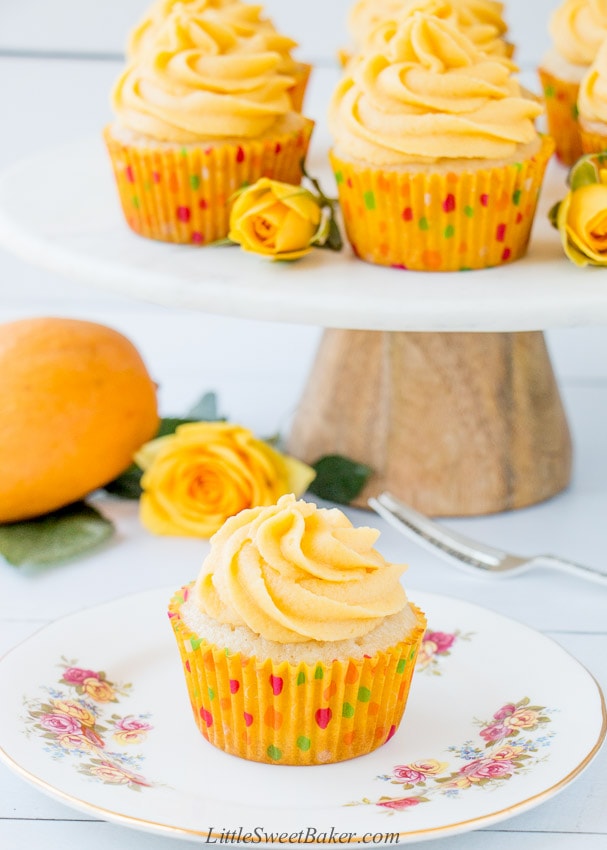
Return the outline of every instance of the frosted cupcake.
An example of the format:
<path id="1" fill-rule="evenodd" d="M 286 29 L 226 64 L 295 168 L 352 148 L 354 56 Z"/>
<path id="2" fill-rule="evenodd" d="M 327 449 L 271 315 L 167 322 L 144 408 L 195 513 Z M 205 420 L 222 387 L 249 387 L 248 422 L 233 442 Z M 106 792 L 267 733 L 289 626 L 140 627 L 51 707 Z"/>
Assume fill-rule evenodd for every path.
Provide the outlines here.
<path id="1" fill-rule="evenodd" d="M 549 28 L 554 47 L 543 57 L 539 71 L 546 104 L 548 128 L 555 141 L 557 157 L 566 165 L 571 165 L 583 154 L 578 119 L 578 98 L 580 84 L 594 60 L 601 44 L 607 37 L 607 0 L 566 0 L 551 16 Z"/>
<path id="2" fill-rule="evenodd" d="M 313 124 L 293 110 L 288 90 L 293 80 L 280 72 L 281 55 L 265 50 L 255 53 L 243 50 L 242 40 L 232 27 L 211 23 L 206 18 L 183 14 L 178 6 L 161 27 L 154 46 L 148 48 L 126 68 L 114 88 L 112 99 L 116 120 L 103 132 L 112 162 L 125 218 L 133 231 L 150 238 L 172 242 L 202 245 L 227 237 L 231 200 L 238 189 L 263 177 L 299 184 Z"/>
<path id="3" fill-rule="evenodd" d="M 168 611 L 180 651 L 195 721 L 205 738 L 228 753 L 261 762 L 302 765 L 335 762 L 368 753 L 391 738 L 402 719 L 418 650 L 425 630 L 425 616 L 409 602 L 399 580 L 404 568 L 387 562 L 373 547 L 379 532 L 369 528 L 354 528 L 340 510 L 326 510 L 285 495 L 275 506 L 244 511 L 227 521 L 211 540 L 211 551 L 196 582 L 175 595 Z"/>
<path id="4" fill-rule="evenodd" d="M 240 0 L 157 0 L 146 12 L 138 24 L 131 32 L 127 46 L 127 58 L 131 61 L 139 57 L 154 44 L 167 18 L 177 7 L 182 14 L 205 17 L 210 23 L 230 27 L 242 40 L 241 49 L 254 53 L 269 51 L 276 52 L 281 56 L 278 72 L 292 78 L 288 90 L 295 111 L 301 111 L 311 68 L 309 64 L 298 62 L 291 55 L 298 42 L 277 32 L 271 21 L 263 16 L 263 6 L 251 5 Z"/>
<path id="5" fill-rule="evenodd" d="M 328 122 L 335 142 L 331 155 L 346 230 L 355 254 L 368 262 L 408 269 L 442 271 L 483 268 L 515 260 L 525 253 L 545 168 L 553 149 L 552 140 L 540 138 L 533 124 L 543 107 L 523 94 L 509 60 L 487 56 L 449 22 L 417 11 L 403 21 L 383 52 L 367 55 L 351 66 L 333 95 Z"/>
<path id="6" fill-rule="evenodd" d="M 352 7 L 348 15 L 347 26 L 353 45 L 351 51 L 341 52 L 342 62 L 353 53 L 365 53 L 376 48 L 378 38 L 377 29 L 388 21 L 399 20 L 415 11 L 420 11 L 446 18 L 468 35 L 475 44 L 487 52 L 498 55 L 511 57 L 514 47 L 504 39 L 508 28 L 503 16 L 504 8 L 502 3 L 491 0 L 450 0 L 446 2 L 439 0 L 359 0 Z"/>
<path id="7" fill-rule="evenodd" d="M 607 39 L 601 46 L 593 63 L 581 83 L 578 100 L 580 134 L 583 153 L 598 153 L 607 151 Z"/>

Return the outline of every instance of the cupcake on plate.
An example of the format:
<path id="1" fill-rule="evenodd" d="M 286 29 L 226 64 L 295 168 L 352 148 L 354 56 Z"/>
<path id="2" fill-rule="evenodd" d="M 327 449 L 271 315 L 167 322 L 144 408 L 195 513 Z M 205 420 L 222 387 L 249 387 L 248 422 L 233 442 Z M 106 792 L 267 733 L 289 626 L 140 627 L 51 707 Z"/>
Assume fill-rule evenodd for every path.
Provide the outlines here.
<path id="1" fill-rule="evenodd" d="M 341 57 L 343 65 L 353 54 L 365 53 L 378 47 L 378 38 L 377 29 L 388 21 L 398 20 L 416 11 L 421 11 L 447 18 L 470 37 L 475 44 L 487 52 L 497 55 L 511 57 L 514 47 L 504 39 L 508 28 L 503 16 L 504 8 L 502 3 L 491 0 L 450 0 L 446 3 L 439 0 L 359 0 L 352 7 L 348 15 L 347 26 L 354 47 L 349 51 L 342 51 Z"/>
<path id="2" fill-rule="evenodd" d="M 607 39 L 600 48 L 594 61 L 581 83 L 578 99 L 579 121 L 579 126 L 582 149 L 584 153 L 598 153 L 607 151 Z"/>
<path id="3" fill-rule="evenodd" d="M 194 718 L 204 737 L 221 750 L 256 762 L 303 765 L 335 762 L 366 754 L 386 742 L 395 733 L 404 712 L 416 658 L 426 625 L 425 617 L 408 599 L 399 581 L 404 567 L 386 562 L 373 547 L 379 533 L 371 528 L 354 528 L 341 511 L 323 509 L 284 495 L 275 506 L 245 510 L 227 521 L 211 540 L 211 550 L 196 581 L 177 593 L 170 603 L 169 614 L 180 652 Z"/>
<path id="4" fill-rule="evenodd" d="M 151 239 L 202 246 L 228 236 L 231 200 L 238 189 L 263 177 L 298 184 L 314 123 L 294 111 L 288 91 L 293 80 L 280 72 L 281 55 L 266 49 L 251 53 L 233 27 L 186 14 L 177 6 L 162 25 L 154 43 L 127 66 L 114 87 L 112 98 L 116 119 L 103 133 L 111 158 L 125 218 L 134 231 Z"/>
<path id="5" fill-rule="evenodd" d="M 548 128 L 556 143 L 556 154 L 563 164 L 572 165 L 583 153 L 578 117 L 578 100 L 580 84 L 594 60 L 601 44 L 607 37 L 607 2 L 603 0 L 566 0 L 552 13 L 549 28 L 554 45 L 543 58 L 539 70 L 546 106 Z"/>
<path id="6" fill-rule="evenodd" d="M 254 53 L 269 51 L 277 52 L 281 58 L 278 68 L 279 73 L 291 78 L 288 90 L 295 111 L 301 111 L 312 65 L 296 61 L 291 54 L 297 46 L 297 42 L 277 31 L 272 21 L 263 16 L 263 7 L 235 0 L 157 0 L 146 12 L 138 24 L 130 34 L 127 46 L 127 58 L 131 61 L 141 56 L 149 47 L 154 45 L 158 35 L 168 16 L 177 8 L 185 15 L 203 16 L 211 23 L 228 26 L 243 40 L 241 49 Z"/>
<path id="7" fill-rule="evenodd" d="M 539 135 L 533 122 L 543 110 L 539 103 L 525 95 L 513 74 L 515 67 L 508 59 L 488 56 L 448 21 L 417 11 L 403 21 L 382 52 L 367 55 L 350 66 L 336 90 L 330 106 L 329 125 L 335 143 L 330 155 L 336 179 L 345 228 L 354 252 L 367 262 L 407 269 L 441 271 L 484 268 L 516 260 L 525 253 L 545 168 L 553 149 L 552 141 Z"/>

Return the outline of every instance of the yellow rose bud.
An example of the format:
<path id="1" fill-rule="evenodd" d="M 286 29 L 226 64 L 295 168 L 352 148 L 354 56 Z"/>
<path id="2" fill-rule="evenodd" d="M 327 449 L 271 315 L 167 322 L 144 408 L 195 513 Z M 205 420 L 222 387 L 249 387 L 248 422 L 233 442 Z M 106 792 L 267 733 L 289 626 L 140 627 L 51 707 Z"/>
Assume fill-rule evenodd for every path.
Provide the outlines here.
<path id="1" fill-rule="evenodd" d="M 299 497 L 314 479 L 315 471 L 301 462 L 282 454 L 241 426 L 220 422 L 200 422 L 179 426 L 175 434 L 157 439 L 145 445 L 135 456 L 135 461 L 144 471 L 141 483 L 143 492 L 140 503 L 141 522 L 155 534 L 202 537 L 211 537 L 228 518 L 247 508 L 272 505 L 284 494 L 292 493 Z"/>
<path id="2" fill-rule="evenodd" d="M 594 183 L 570 191 L 558 208 L 557 224 L 567 256 L 579 266 L 594 265 L 607 265 L 607 185 L 603 183 Z"/>
<path id="3" fill-rule="evenodd" d="M 246 251 L 269 257 L 274 260 L 295 260 L 310 252 L 323 227 L 321 207 L 318 198 L 309 191 L 300 187 L 263 178 L 240 193 L 231 210 L 229 240 L 239 244 Z"/>

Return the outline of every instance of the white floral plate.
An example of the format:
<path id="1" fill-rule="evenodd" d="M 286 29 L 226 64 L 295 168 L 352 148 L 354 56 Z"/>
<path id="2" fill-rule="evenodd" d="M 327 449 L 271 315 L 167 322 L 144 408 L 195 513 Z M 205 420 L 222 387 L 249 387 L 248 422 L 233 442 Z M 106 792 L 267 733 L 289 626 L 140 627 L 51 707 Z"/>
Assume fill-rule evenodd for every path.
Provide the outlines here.
<path id="1" fill-rule="evenodd" d="M 11 651 L 0 663 L 0 756 L 20 775 L 50 795 L 86 813 L 138 829 L 190 839 L 272 846 L 286 842 L 397 844 L 467 831 L 494 823 L 535 806 L 564 788 L 589 764 L 605 737 L 606 719 L 604 697 L 592 676 L 557 644 L 529 628 L 478 606 L 428 593 L 413 593 L 415 601 L 427 612 L 429 625 L 405 717 L 397 735 L 370 755 L 339 764 L 305 768 L 257 764 L 226 755 L 205 742 L 193 722 L 176 647 L 165 612 L 171 588 L 128 596 L 56 621 Z"/>

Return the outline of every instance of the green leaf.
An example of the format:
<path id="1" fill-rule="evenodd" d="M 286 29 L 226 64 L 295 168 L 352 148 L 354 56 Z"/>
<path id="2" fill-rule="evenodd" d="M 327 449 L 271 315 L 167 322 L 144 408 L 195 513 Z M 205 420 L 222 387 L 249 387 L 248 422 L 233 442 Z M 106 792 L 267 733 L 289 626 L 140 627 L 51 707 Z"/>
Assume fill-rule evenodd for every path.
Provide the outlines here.
<path id="1" fill-rule="evenodd" d="M 588 157 L 581 157 L 571 169 L 569 173 L 568 182 L 573 192 L 585 186 L 600 183 L 598 171 L 593 160 Z"/>
<path id="2" fill-rule="evenodd" d="M 98 546 L 112 536 L 114 529 L 113 524 L 93 507 L 83 502 L 78 502 L 53 513 L 32 520 L 0 525 L 0 553 L 11 565 L 20 566 L 25 564 L 36 565 L 48 565 L 63 562 L 82 554 Z"/>
<path id="3" fill-rule="evenodd" d="M 338 203 L 336 199 L 329 198 L 322 189 L 318 180 L 310 175 L 305 168 L 304 160 L 301 160 L 301 166 L 303 175 L 312 185 L 316 192 L 318 201 L 321 207 L 329 211 L 328 222 L 328 231 L 326 235 L 323 228 L 322 233 L 322 237 L 314 241 L 317 247 L 336 251 L 340 251 L 343 247 L 343 240 L 335 215 L 335 208 Z"/>
<path id="4" fill-rule="evenodd" d="M 341 251 L 343 247 L 343 239 L 335 217 L 332 215 L 329 222 L 329 233 L 325 242 L 320 247 L 335 251 Z"/>
<path id="5" fill-rule="evenodd" d="M 562 202 L 559 201 L 552 206 L 548 213 L 548 218 L 553 228 L 558 229 L 558 215 L 560 207 Z"/>
<path id="6" fill-rule="evenodd" d="M 162 419 L 157 433 L 156 438 L 167 436 L 174 434 L 177 429 L 180 425 L 193 423 L 199 420 L 190 417 L 186 418 L 168 417 Z"/>
<path id="7" fill-rule="evenodd" d="M 348 504 L 359 495 L 373 471 L 370 467 L 338 455 L 329 455 L 321 458 L 312 465 L 317 474 L 315 479 L 309 487 L 310 492 L 324 499 L 342 504 Z"/>
<path id="8" fill-rule="evenodd" d="M 142 493 L 141 483 L 142 471 L 137 465 L 133 464 L 126 471 L 113 481 L 106 485 L 104 489 L 110 494 L 121 498 L 138 500 Z"/>
<path id="9" fill-rule="evenodd" d="M 187 414 L 188 417 L 197 421 L 221 421 L 221 418 L 218 414 L 218 400 L 215 392 L 207 392 L 202 397 Z"/>
<path id="10" fill-rule="evenodd" d="M 216 240 L 210 243 L 208 243 L 208 247 L 234 247 L 238 244 L 226 237 L 221 239 Z M 247 187 L 245 187 L 239 192 L 234 195 L 239 194 Z"/>

